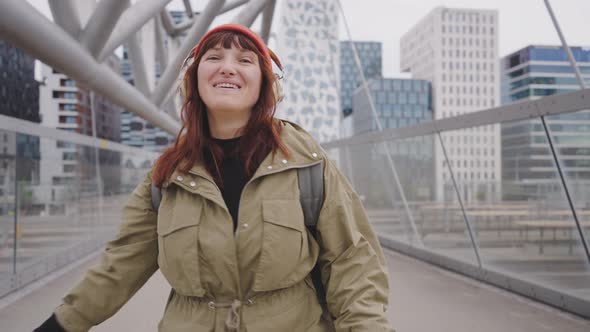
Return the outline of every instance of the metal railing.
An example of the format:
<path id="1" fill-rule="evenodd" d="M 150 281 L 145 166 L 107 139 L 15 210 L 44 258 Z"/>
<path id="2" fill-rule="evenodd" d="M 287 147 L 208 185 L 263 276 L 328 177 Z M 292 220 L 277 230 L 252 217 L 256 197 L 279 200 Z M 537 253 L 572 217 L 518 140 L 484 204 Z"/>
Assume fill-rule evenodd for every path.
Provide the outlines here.
<path id="1" fill-rule="evenodd" d="M 578 91 L 494 108 L 397 129 L 386 129 L 322 144 L 324 148 L 337 161 L 363 199 L 373 224 L 384 246 L 524 295 L 585 317 L 590 317 L 590 258 L 587 241 L 590 229 L 590 132 L 584 129 L 583 124 L 590 125 L 590 88 Z M 582 126 L 575 131 L 539 130 L 536 142 L 532 141 L 524 151 L 519 152 L 521 177 L 512 178 L 509 173 L 515 166 L 506 163 L 516 157 L 509 143 L 496 152 L 495 162 L 501 163 L 501 176 L 493 178 L 469 178 L 465 175 L 487 146 L 472 144 L 469 156 L 447 153 L 459 145 L 450 140 L 455 133 L 481 132 L 481 128 L 531 123 L 543 129 L 542 122 L 549 128 L 574 123 Z M 392 174 L 389 158 L 396 164 L 396 174 Z M 443 168 L 447 171 L 448 176 L 442 178 Z M 457 177 L 455 173 L 464 173 L 463 178 Z M 544 171 L 542 179 L 535 177 Z"/>
<path id="2" fill-rule="evenodd" d="M 158 154 L 117 143 L 61 130 L 44 127 L 38 124 L 0 115 L 0 216 L 0 297 L 87 255 L 101 248 L 114 234 L 119 224 L 122 205 L 128 196 L 150 168 Z"/>

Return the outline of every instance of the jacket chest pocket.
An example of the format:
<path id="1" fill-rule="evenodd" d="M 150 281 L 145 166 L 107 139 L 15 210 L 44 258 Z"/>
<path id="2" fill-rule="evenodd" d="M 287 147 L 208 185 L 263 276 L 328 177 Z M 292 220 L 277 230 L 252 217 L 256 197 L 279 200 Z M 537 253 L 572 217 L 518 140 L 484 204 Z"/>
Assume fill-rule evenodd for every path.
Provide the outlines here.
<path id="1" fill-rule="evenodd" d="M 307 264 L 301 264 L 310 259 L 309 249 L 302 208 L 298 200 L 264 200 L 262 206 L 263 228 L 261 253 L 253 287 L 254 291 L 268 291 L 288 287 L 303 279 L 310 272 L 306 268 Z"/>
<path id="2" fill-rule="evenodd" d="M 201 284 L 199 264 L 199 243 L 200 225 L 202 218 L 202 201 L 193 194 L 179 188 L 164 195 L 159 211 L 157 227 L 159 251 L 158 262 L 162 272 L 171 285 L 178 293 L 189 296 L 203 296 L 205 292 Z"/>

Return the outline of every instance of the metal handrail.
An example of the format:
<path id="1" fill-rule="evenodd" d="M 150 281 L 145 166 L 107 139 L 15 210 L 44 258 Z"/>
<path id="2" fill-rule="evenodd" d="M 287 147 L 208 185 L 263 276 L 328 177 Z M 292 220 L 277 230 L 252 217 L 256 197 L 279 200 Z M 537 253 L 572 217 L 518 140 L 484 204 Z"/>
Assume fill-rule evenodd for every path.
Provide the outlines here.
<path id="1" fill-rule="evenodd" d="M 327 142 L 322 144 L 325 149 L 329 149 L 341 147 L 417 137 L 428 135 L 434 135 L 440 132 L 465 129 L 479 126 L 490 125 L 519 120 L 528 120 L 542 116 L 569 113 L 584 110 L 590 110 L 590 89 L 583 89 L 575 92 L 549 96 L 539 99 L 520 102 L 447 118 L 435 120 L 401 128 L 385 129 Z"/>

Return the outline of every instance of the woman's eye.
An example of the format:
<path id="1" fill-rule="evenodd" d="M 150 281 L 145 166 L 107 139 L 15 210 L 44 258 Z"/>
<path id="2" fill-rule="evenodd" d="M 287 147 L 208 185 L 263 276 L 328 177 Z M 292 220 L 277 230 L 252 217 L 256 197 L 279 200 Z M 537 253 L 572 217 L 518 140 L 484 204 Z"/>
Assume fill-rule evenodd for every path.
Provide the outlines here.
<path id="1" fill-rule="evenodd" d="M 213 56 L 209 56 L 208 55 L 207 60 L 218 60 L 219 58 L 218 56 L 212 55 Z"/>
<path id="2" fill-rule="evenodd" d="M 240 60 L 241 62 L 246 63 L 252 63 L 252 60 L 248 58 L 244 58 Z"/>

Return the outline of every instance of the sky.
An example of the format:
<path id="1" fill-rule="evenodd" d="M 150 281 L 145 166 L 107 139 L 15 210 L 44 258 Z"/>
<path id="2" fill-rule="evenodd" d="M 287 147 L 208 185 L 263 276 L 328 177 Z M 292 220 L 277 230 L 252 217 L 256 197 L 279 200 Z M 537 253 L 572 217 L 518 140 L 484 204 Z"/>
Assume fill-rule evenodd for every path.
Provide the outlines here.
<path id="1" fill-rule="evenodd" d="M 494 9 L 499 11 L 499 55 L 504 56 L 531 44 L 560 45 L 561 43 L 547 11 L 543 0 L 345 0 L 341 0 L 345 19 L 349 26 L 353 40 L 381 42 L 383 51 L 383 77 L 399 77 L 399 41 L 401 36 L 434 8 L 440 6 L 453 8 Z M 590 13 L 590 0 L 550 0 L 551 5 L 567 41 L 570 46 L 590 46 L 590 20 L 584 17 Z M 45 14 L 51 16 L 47 4 L 47 0 L 27 0 Z M 273 24 L 273 31 L 278 31 L 280 14 L 283 0 L 277 0 Z M 219 17 L 214 21 L 213 25 L 229 22 L 239 10 L 239 8 Z M 197 11 L 203 8 L 209 0 L 191 0 L 193 10 Z M 174 0 L 166 7 L 170 9 L 184 9 L 182 0 Z M 348 40 L 341 15 L 339 33 L 341 40 Z M 252 25 L 255 30 L 259 25 L 259 20 Z"/>

